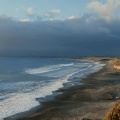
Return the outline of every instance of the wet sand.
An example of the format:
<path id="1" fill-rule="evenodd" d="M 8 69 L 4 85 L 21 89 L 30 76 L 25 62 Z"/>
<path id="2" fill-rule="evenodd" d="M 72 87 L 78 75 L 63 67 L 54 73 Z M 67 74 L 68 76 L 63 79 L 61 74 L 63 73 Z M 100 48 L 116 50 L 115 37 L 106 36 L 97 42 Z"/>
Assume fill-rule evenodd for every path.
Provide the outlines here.
<path id="1" fill-rule="evenodd" d="M 86 78 L 80 79 L 81 85 L 74 86 L 67 89 L 63 89 L 63 88 L 57 91 L 58 92 L 62 92 L 62 94 L 56 96 L 54 100 L 44 101 L 43 99 L 42 103 L 42 107 L 32 114 L 26 117 L 18 119 L 19 120 L 102 120 L 111 106 L 119 99 L 120 95 L 120 72 L 113 70 L 110 65 L 106 62 L 105 62 L 107 65 L 101 70 L 100 71 L 87 76 Z"/>

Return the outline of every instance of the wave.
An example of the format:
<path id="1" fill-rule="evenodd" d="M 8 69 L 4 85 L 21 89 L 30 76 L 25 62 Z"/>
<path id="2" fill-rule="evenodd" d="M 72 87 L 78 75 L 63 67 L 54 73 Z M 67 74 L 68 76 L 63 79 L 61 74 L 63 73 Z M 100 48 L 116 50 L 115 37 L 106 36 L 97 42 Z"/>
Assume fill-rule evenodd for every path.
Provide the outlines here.
<path id="1" fill-rule="evenodd" d="M 53 79 L 50 79 L 50 81 L 46 81 L 44 80 L 38 82 L 44 82 L 42 83 L 37 84 L 38 80 L 36 83 L 37 83 L 36 89 L 33 88 L 36 87 L 31 85 L 36 82 L 34 81 L 29 81 L 16 83 L 16 85 L 12 85 L 7 87 L 13 88 L 13 86 L 17 87 L 21 87 L 24 88 L 24 87 L 29 91 L 29 89 L 27 89 L 27 86 L 31 86 L 30 91 L 31 89 L 33 90 L 29 92 L 23 92 L 23 89 L 20 88 L 18 93 L 15 93 L 9 94 L 9 97 L 5 96 L 0 98 L 3 99 L 5 99 L 0 101 L 0 120 L 1 120 L 4 118 L 18 113 L 27 111 L 34 107 L 38 106 L 40 104 L 37 100 L 36 102 L 36 98 L 40 98 L 45 97 L 48 95 L 52 95 L 53 93 L 53 91 L 55 91 L 64 86 L 64 83 L 72 82 L 74 85 L 74 81 L 69 81 L 75 77 L 82 77 L 99 70 L 105 65 L 103 64 L 92 62 L 90 63 L 75 63 L 65 64 L 51 65 L 43 67 L 36 68 L 30 69 L 26 69 L 25 72 L 27 74 L 41 74 L 50 77 L 54 77 L 54 81 Z"/>
<path id="2" fill-rule="evenodd" d="M 75 64 L 71 63 L 69 64 L 61 64 L 55 65 L 51 65 L 44 67 L 37 68 L 29 69 L 28 69 L 24 71 L 28 74 L 37 74 L 49 72 L 61 69 L 61 67 L 66 67 L 74 65 Z"/>
<path id="3" fill-rule="evenodd" d="M 43 87 L 39 87 L 39 88 L 31 92 L 27 93 L 23 93 L 11 94 L 11 98 L 10 96 L 7 100 L 6 98 L 5 100 L 0 102 L 0 120 L 3 120 L 3 118 L 8 117 L 11 115 L 17 114 L 18 113 L 27 111 L 34 107 L 38 106 L 39 105 L 40 105 L 38 101 L 34 100 L 39 97 L 40 98 L 44 97 L 48 95 L 52 95 L 53 93 L 53 91 L 57 90 L 62 87 L 63 87 L 63 84 L 69 81 L 68 80 L 69 76 L 71 76 L 71 74 L 67 76 L 61 79 L 57 79 L 54 81 L 52 81 L 48 83 L 44 86 Z"/>

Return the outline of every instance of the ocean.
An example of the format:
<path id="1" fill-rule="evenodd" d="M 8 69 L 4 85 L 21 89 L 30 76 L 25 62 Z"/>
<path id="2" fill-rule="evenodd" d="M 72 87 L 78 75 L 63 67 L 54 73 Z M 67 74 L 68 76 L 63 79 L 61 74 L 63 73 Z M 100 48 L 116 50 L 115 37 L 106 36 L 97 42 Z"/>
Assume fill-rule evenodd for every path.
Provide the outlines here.
<path id="1" fill-rule="evenodd" d="M 15 114 L 27 111 L 31 110 L 30 109 L 40 105 L 40 104 L 37 100 L 37 98 L 44 98 L 48 96 L 54 96 L 54 91 L 64 87 L 68 87 L 80 84 L 80 79 L 84 78 L 87 74 L 93 73 L 100 70 L 104 65 L 105 64 L 100 64 L 99 62 L 85 61 L 76 59 L 72 59 L 52 58 L 0 58 L 0 120 L 4 120 L 2 119 L 5 118 Z"/>

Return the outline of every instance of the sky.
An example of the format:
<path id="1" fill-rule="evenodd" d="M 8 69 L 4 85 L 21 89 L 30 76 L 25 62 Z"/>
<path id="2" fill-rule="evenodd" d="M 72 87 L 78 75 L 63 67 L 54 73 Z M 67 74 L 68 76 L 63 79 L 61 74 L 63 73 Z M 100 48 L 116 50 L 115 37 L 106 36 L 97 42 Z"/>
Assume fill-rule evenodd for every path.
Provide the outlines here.
<path id="1" fill-rule="evenodd" d="M 52 56 L 120 56 L 120 46 L 119 48 L 120 42 L 120 0 L 0 0 L 0 56 L 25 56 L 29 57 Z"/>
<path id="2" fill-rule="evenodd" d="M 35 20 L 37 16 L 38 17 L 41 17 L 45 19 L 46 21 L 49 17 L 49 14 L 54 14 L 56 15 L 55 19 L 58 19 L 63 20 L 71 16 L 79 16 L 83 14 L 86 8 L 85 8 L 88 3 L 89 0 L 75 0 L 77 1 L 69 0 L 37 0 L 0 0 L 1 4 L 0 5 L 0 14 L 2 15 L 6 15 L 10 17 L 12 17 L 16 19 L 23 20 L 21 19 L 26 19 Z"/>

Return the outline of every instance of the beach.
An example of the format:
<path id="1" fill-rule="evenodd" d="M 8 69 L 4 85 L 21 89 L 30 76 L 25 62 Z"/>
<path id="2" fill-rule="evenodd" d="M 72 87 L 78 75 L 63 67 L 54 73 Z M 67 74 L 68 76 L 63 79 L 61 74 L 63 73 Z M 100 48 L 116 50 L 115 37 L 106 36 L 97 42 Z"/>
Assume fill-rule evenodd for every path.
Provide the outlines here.
<path id="1" fill-rule="evenodd" d="M 101 60 L 96 60 L 105 64 L 107 64 L 99 71 L 89 75 L 85 78 L 82 79 L 82 82 L 80 79 L 81 84 L 65 89 L 64 87 L 56 91 L 60 93 L 61 93 L 54 98 L 56 99 L 49 100 L 41 99 L 37 99 L 42 103 L 42 107 L 34 111 L 32 114 L 28 115 L 20 116 L 22 117 L 16 120 L 103 120 L 103 119 L 107 113 L 107 111 L 111 108 L 112 104 L 113 106 L 118 99 L 119 101 L 120 93 L 120 83 L 119 79 L 120 75 L 120 72 L 114 69 L 113 68 L 109 63 L 109 59 L 99 59 Z M 9 118 L 7 119 L 4 120 L 13 120 Z"/>

